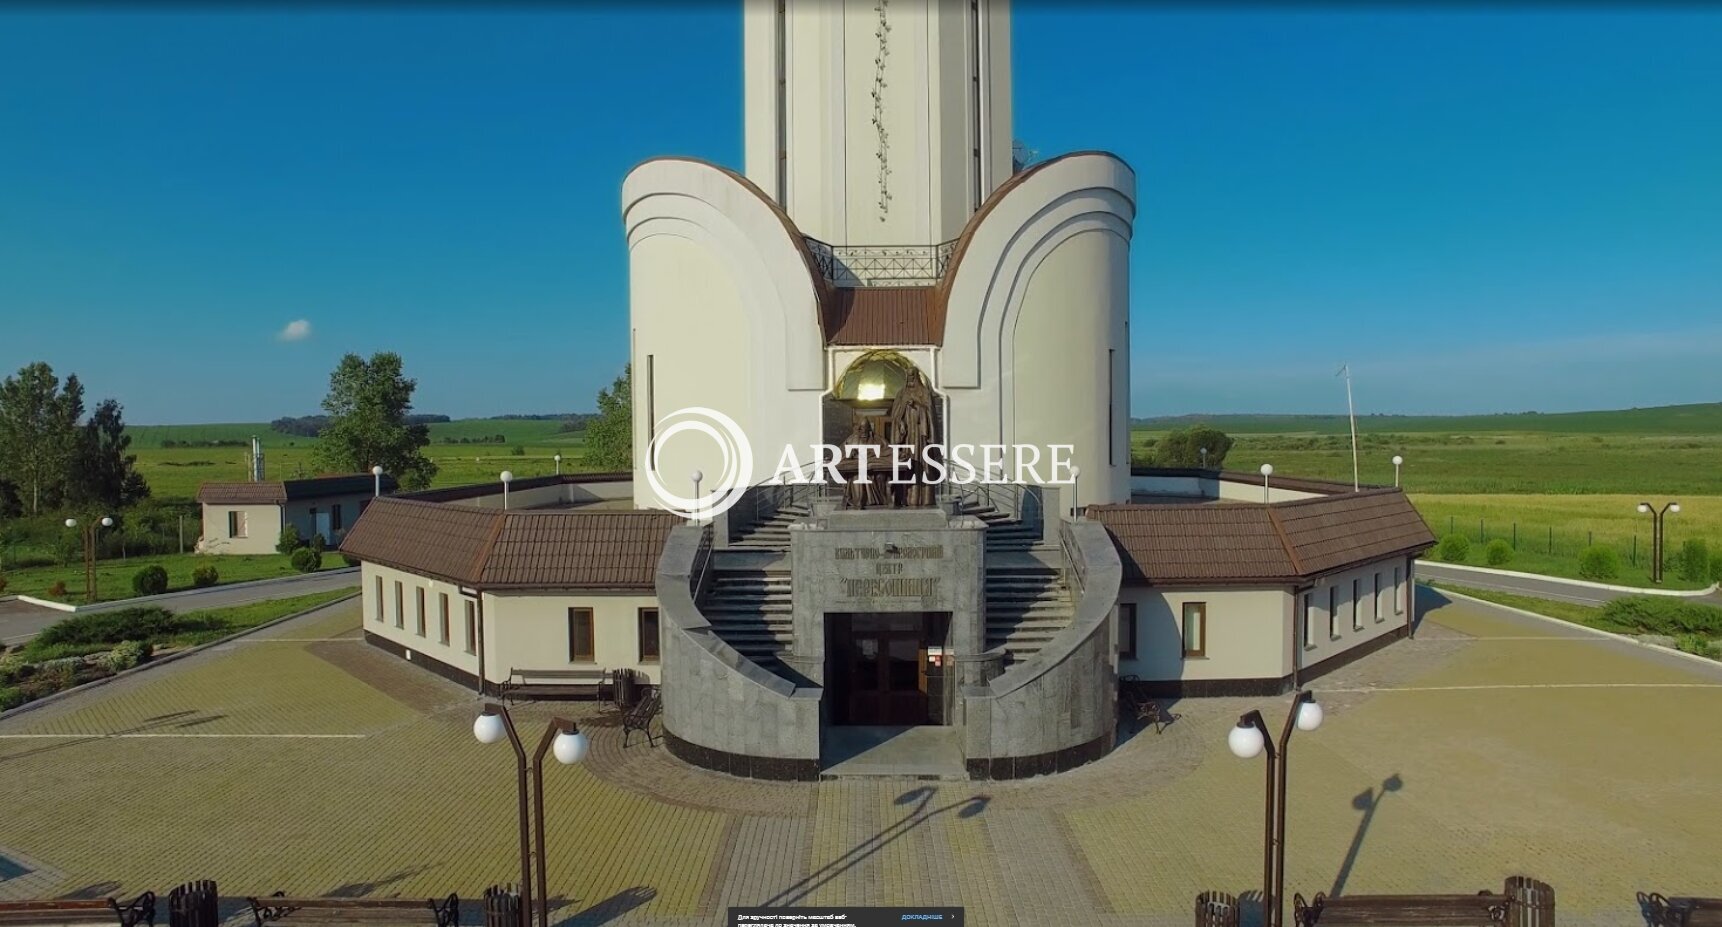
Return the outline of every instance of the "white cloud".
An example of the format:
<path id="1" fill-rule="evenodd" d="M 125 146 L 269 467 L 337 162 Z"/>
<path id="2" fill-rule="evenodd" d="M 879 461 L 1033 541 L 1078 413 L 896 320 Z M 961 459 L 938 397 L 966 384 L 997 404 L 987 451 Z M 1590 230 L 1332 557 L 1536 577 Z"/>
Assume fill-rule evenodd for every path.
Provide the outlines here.
<path id="1" fill-rule="evenodd" d="M 289 322 L 277 335 L 277 340 L 291 342 L 305 340 L 311 336 L 311 326 L 308 320 L 300 319 Z"/>

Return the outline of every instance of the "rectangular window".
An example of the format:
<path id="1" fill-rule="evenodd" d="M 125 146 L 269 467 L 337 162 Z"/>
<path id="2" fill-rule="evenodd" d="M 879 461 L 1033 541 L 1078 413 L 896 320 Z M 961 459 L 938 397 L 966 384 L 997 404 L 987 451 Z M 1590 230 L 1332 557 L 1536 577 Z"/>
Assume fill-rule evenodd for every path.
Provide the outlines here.
<path id="1" fill-rule="evenodd" d="M 242 511 L 228 511 L 228 537 L 233 538 L 247 538 L 247 522 L 246 513 Z"/>
<path id="2" fill-rule="evenodd" d="M 331 530 L 336 531 L 342 531 L 344 526 L 342 514 L 342 506 L 339 504 L 334 504 L 331 508 Z"/>
<path id="3" fill-rule="evenodd" d="M 416 596 L 416 635 L 423 638 L 426 634 L 426 622 L 425 591 L 424 587 L 417 587 L 415 590 Z"/>
<path id="4" fill-rule="evenodd" d="M 1330 639 L 1337 639 L 1339 635 L 1339 622 L 1337 593 L 1339 588 L 1335 585 L 1329 587 L 1328 607 L 1329 631 Z"/>
<path id="5" fill-rule="evenodd" d="M 1206 626 L 1206 605 L 1202 602 L 1185 602 L 1182 608 L 1183 649 L 1185 658 L 1205 658 Z"/>
<path id="6" fill-rule="evenodd" d="M 1123 659 L 1135 659 L 1137 655 L 1137 611 L 1135 603 L 1119 603 L 1119 656 Z"/>
<path id="7" fill-rule="evenodd" d="M 1313 593 L 1305 593 L 1303 597 L 1303 646 L 1310 649 L 1315 646 L 1314 635 L 1314 608 Z"/>
<path id="8" fill-rule="evenodd" d="M 381 624 L 384 620 L 384 613 L 385 609 L 384 600 L 384 591 L 383 580 L 380 576 L 375 579 L 374 587 L 375 591 L 375 621 Z"/>
<path id="9" fill-rule="evenodd" d="M 1371 617 L 1373 621 L 1378 622 L 1384 620 L 1380 602 L 1382 591 L 1382 574 L 1378 571 L 1373 574 L 1374 592 L 1371 601 Z"/>
<path id="10" fill-rule="evenodd" d="M 593 611 L 589 608 L 568 608 L 569 649 L 569 663 L 594 663 L 594 626 Z"/>
<path id="11" fill-rule="evenodd" d="M 1403 607 L 1404 601 L 1401 586 L 1402 580 L 1401 567 L 1395 567 L 1393 573 L 1394 614 L 1403 614 Z"/>
<path id="12" fill-rule="evenodd" d="M 440 633 L 439 642 L 446 646 L 450 641 L 450 626 L 449 601 L 447 593 L 439 593 L 439 614 L 440 620 L 439 629 Z"/>
<path id="13" fill-rule="evenodd" d="M 398 581 L 393 584 L 394 598 L 394 623 L 396 628 L 404 628 L 404 595 L 402 583 Z"/>
<path id="14" fill-rule="evenodd" d="M 660 658 L 659 609 L 643 607 L 638 610 L 639 663 L 658 663 Z"/>
<path id="15" fill-rule="evenodd" d="M 645 385 L 647 444 L 654 440 L 656 436 L 655 427 L 656 423 L 655 408 L 655 355 L 647 354 L 645 361 Z M 655 468 L 654 458 L 648 454 L 647 463 L 648 468 Z"/>
<path id="16" fill-rule="evenodd" d="M 465 651 L 469 654 L 475 653 L 477 635 L 476 630 L 476 603 L 467 599 L 464 603 L 465 633 Z"/>
<path id="17" fill-rule="evenodd" d="M 1352 583 L 1351 608 L 1352 625 L 1354 630 L 1362 630 L 1361 589 L 1361 580 L 1354 578 Z"/>

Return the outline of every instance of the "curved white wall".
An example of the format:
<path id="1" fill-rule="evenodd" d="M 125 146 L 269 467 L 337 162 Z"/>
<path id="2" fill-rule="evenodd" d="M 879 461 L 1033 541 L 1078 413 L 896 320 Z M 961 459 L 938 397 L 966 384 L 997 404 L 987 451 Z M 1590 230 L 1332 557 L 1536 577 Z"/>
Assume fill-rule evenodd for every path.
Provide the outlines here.
<path id="1" fill-rule="evenodd" d="M 948 284 L 945 341 L 939 357 L 939 385 L 950 398 L 952 443 L 1073 444 L 1083 476 L 1079 486 L 1081 504 L 1129 501 L 1128 422 L 1128 248 L 1135 209 L 1135 179 L 1127 164 L 1108 154 L 1075 154 L 1044 164 L 999 198 L 979 221 Z M 1106 375 L 1110 350 L 1112 374 Z"/>
<path id="2" fill-rule="evenodd" d="M 819 396 L 825 385 L 824 354 L 813 280 L 789 230 L 757 191 L 720 169 L 698 162 L 668 159 L 643 163 L 623 184 L 624 217 L 630 256 L 630 312 L 633 332 L 635 504 L 650 507 L 656 505 L 644 471 L 652 422 L 684 407 L 703 406 L 728 414 L 744 429 L 757 455 L 753 483 L 769 475 L 784 444 L 817 442 L 820 434 Z M 697 468 L 713 478 L 723 469 L 716 446 L 692 437 L 669 442 L 662 460 L 663 481 L 673 491 L 687 494 L 692 488 L 688 475 Z"/>

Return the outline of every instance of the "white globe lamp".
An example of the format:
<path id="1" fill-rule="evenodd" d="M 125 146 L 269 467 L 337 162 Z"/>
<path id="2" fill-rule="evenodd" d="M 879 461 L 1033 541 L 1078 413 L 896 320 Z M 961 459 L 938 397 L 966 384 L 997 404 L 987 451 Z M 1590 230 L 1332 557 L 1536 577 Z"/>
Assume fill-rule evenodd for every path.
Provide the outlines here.
<path id="1" fill-rule="evenodd" d="M 1250 759 L 1260 754 L 1265 746 L 1265 739 L 1260 730 L 1251 724 L 1241 722 L 1232 728 L 1227 737 L 1228 747 L 1235 756 L 1244 759 Z"/>
<path id="2" fill-rule="evenodd" d="M 480 743 L 487 745 L 497 743 L 506 736 L 506 728 L 500 715 L 487 711 L 478 716 L 473 725 L 473 734 Z"/>
<path id="3" fill-rule="evenodd" d="M 552 743 L 552 752 L 556 759 L 564 765 L 573 765 L 582 761 L 588 754 L 590 747 L 589 738 L 583 732 L 558 732 Z"/>

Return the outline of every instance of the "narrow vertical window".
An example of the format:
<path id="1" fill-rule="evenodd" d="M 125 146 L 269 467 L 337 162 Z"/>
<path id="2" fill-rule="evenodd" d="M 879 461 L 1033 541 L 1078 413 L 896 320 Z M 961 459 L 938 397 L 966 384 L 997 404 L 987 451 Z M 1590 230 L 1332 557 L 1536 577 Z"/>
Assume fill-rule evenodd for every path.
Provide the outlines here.
<path id="1" fill-rule="evenodd" d="M 646 423 L 646 440 L 648 448 L 656 436 L 655 393 L 655 355 L 647 354 L 644 374 Z M 656 469 L 652 461 L 652 456 L 647 454 L 647 466 Z"/>
<path id="2" fill-rule="evenodd" d="M 1108 349 L 1107 378 L 1107 419 L 1108 447 L 1108 460 L 1110 465 L 1117 465 L 1116 452 L 1116 443 L 1117 429 L 1115 415 L 1115 349 Z"/>
<path id="3" fill-rule="evenodd" d="M 440 622 L 439 627 L 440 633 L 439 642 L 446 646 L 450 641 L 450 628 L 449 599 L 447 593 L 439 593 L 439 612 Z"/>
<path id="4" fill-rule="evenodd" d="M 656 663 L 660 661 L 660 646 L 659 609 L 654 607 L 643 607 L 638 610 L 638 650 L 640 663 Z"/>
<path id="5" fill-rule="evenodd" d="M 469 654 L 475 653 L 477 635 L 476 630 L 476 603 L 470 600 L 464 600 L 465 636 L 465 652 Z"/>
<path id="6" fill-rule="evenodd" d="M 331 530 L 336 531 L 340 531 L 344 529 L 344 524 L 342 514 L 342 506 L 339 504 L 334 504 L 331 508 Z"/>
<path id="7" fill-rule="evenodd" d="M 415 589 L 416 597 L 416 635 L 423 638 L 426 634 L 425 589 L 421 586 Z"/>
<path id="8" fill-rule="evenodd" d="M 1182 608 L 1183 651 L 1185 658 L 1205 658 L 1206 628 L 1206 605 L 1202 602 L 1185 602 Z"/>
<path id="9" fill-rule="evenodd" d="M 1329 586 L 1328 608 L 1329 630 L 1330 639 L 1337 639 L 1339 635 L 1338 602 L 1337 596 L 1338 586 Z"/>
<path id="10" fill-rule="evenodd" d="M 1135 659 L 1137 655 L 1137 608 L 1135 603 L 1120 603 L 1118 607 L 1119 633 L 1119 657 L 1123 659 Z"/>
<path id="11" fill-rule="evenodd" d="M 404 595 L 402 583 L 398 581 L 393 584 L 394 598 L 394 623 L 396 628 L 404 628 Z"/>
<path id="12" fill-rule="evenodd" d="M 1312 648 L 1314 644 L 1314 608 L 1313 593 L 1305 593 L 1303 597 L 1303 631 L 1302 635 L 1304 648 Z"/>
<path id="13" fill-rule="evenodd" d="M 384 600 L 384 591 L 383 580 L 380 576 L 374 579 L 375 621 L 379 623 L 384 622 L 384 613 L 385 609 Z"/>
<path id="14" fill-rule="evenodd" d="M 1402 589 L 1402 575 L 1400 567 L 1395 567 L 1393 573 L 1394 614 L 1403 614 L 1404 601 Z"/>
<path id="15" fill-rule="evenodd" d="M 1352 582 L 1351 609 L 1352 624 L 1354 631 L 1362 629 L 1361 592 L 1361 579 L 1354 578 Z"/>
<path id="16" fill-rule="evenodd" d="M 573 663 L 594 663 L 594 638 L 593 613 L 590 608 L 568 608 L 569 661 Z"/>
<path id="17" fill-rule="evenodd" d="M 1380 600 L 1382 593 L 1382 574 L 1378 571 L 1373 574 L 1374 592 L 1371 601 L 1371 617 L 1376 623 L 1384 620 Z"/>

